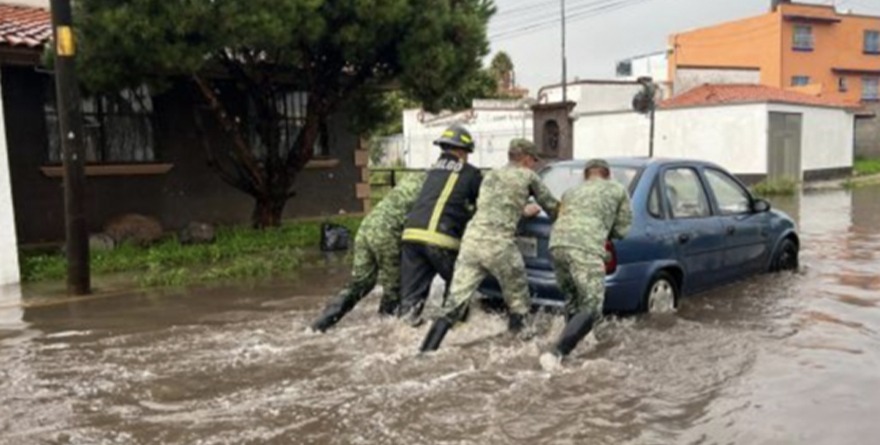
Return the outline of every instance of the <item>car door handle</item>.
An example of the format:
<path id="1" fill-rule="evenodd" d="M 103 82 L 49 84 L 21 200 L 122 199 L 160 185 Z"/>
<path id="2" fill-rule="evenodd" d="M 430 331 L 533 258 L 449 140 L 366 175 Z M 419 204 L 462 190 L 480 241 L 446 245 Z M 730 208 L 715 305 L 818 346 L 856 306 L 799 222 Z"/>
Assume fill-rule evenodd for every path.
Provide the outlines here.
<path id="1" fill-rule="evenodd" d="M 732 235 L 735 234 L 736 230 L 736 227 L 734 226 L 729 226 L 726 228 L 726 232 L 728 235 Z"/>
<path id="2" fill-rule="evenodd" d="M 684 233 L 680 234 L 679 233 L 678 239 L 681 244 L 684 244 L 690 241 L 691 237 L 690 234 Z"/>

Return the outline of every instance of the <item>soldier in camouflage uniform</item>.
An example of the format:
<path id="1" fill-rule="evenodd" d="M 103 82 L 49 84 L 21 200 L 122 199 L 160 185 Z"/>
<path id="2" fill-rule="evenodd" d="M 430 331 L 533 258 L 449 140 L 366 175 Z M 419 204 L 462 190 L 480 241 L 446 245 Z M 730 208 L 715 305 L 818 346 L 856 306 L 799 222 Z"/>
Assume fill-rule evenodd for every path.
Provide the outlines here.
<path id="1" fill-rule="evenodd" d="M 324 332 L 334 325 L 380 282 L 383 288 L 383 296 L 380 304 L 379 313 L 385 315 L 395 315 L 400 302 L 400 276 L 401 238 L 407 213 L 411 210 L 425 180 L 425 173 L 414 173 L 407 177 L 389 193 L 363 221 L 355 240 L 352 279 L 348 286 L 344 289 L 328 303 L 322 314 L 311 326 L 314 331 Z"/>
<path id="2" fill-rule="evenodd" d="M 552 353 L 558 358 L 568 355 L 582 338 L 586 336 L 602 315 L 605 290 L 605 262 L 608 258 L 605 248 L 606 240 L 623 238 L 629 230 L 632 220 L 632 210 L 629 196 L 625 187 L 616 181 L 610 179 L 610 168 L 606 161 L 599 159 L 589 160 L 584 170 L 585 182 L 569 190 L 563 195 L 558 218 L 553 227 L 549 245 L 559 286 L 566 296 L 566 318 L 567 324 Z"/>
<path id="3" fill-rule="evenodd" d="M 538 154 L 534 143 L 524 139 L 514 139 L 509 148 L 509 164 L 486 174 L 480 190 L 476 213 L 466 229 L 450 289 L 450 308 L 445 315 L 436 320 L 421 347 L 422 352 L 436 350 L 446 332 L 466 309 L 471 297 L 488 273 L 493 275 L 499 282 L 510 313 L 508 327 L 511 332 L 517 333 L 522 327 L 530 306 L 530 300 L 523 257 L 515 242 L 516 228 L 522 216 L 534 217 L 542 208 L 554 217 L 557 210 L 558 202 L 532 169 L 538 163 Z M 527 204 L 530 196 L 534 196 L 539 205 Z"/>

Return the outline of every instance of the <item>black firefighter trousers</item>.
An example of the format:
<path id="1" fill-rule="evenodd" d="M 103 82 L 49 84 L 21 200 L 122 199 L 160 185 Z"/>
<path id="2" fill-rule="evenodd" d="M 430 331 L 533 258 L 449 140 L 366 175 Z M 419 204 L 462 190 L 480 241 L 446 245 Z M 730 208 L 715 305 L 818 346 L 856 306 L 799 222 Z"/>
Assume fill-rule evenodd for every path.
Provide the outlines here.
<path id="1" fill-rule="evenodd" d="M 401 259 L 401 315 L 420 316 L 430 292 L 431 284 L 438 273 L 446 283 L 444 294 L 444 301 L 451 282 L 458 251 L 419 243 L 405 241 L 402 246 Z"/>

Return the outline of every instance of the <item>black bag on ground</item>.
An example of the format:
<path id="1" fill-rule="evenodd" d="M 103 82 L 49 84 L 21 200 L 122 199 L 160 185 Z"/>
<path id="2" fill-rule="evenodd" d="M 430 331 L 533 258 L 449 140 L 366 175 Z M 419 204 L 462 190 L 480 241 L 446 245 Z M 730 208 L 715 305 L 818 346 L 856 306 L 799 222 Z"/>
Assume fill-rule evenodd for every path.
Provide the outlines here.
<path id="1" fill-rule="evenodd" d="M 351 238 L 351 234 L 348 228 L 337 224 L 329 223 L 323 223 L 321 227 L 321 243 L 320 247 L 322 251 L 341 251 L 348 250 Z"/>

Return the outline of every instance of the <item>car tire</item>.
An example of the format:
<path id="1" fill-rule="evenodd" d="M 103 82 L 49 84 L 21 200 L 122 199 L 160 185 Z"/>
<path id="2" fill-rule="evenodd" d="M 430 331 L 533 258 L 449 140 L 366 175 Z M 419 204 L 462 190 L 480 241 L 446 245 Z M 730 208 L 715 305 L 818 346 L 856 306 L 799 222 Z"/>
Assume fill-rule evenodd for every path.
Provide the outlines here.
<path id="1" fill-rule="evenodd" d="M 653 276 L 643 298 L 643 311 L 647 313 L 666 313 L 675 311 L 678 304 L 680 293 L 680 287 L 676 279 L 669 273 L 665 271 L 660 271 Z"/>
<path id="2" fill-rule="evenodd" d="M 771 264 L 771 272 L 794 271 L 798 269 L 799 265 L 799 247 L 790 237 L 783 240 L 776 253 Z"/>

